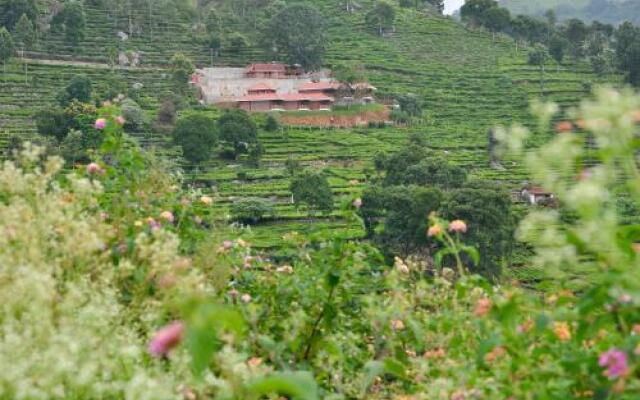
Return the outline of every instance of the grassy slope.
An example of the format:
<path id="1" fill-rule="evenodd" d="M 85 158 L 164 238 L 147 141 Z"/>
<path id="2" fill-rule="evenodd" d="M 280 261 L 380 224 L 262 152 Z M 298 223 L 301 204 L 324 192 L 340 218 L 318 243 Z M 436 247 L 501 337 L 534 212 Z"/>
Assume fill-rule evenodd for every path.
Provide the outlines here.
<path id="1" fill-rule="evenodd" d="M 518 162 L 506 161 L 506 171 L 494 171 L 488 168 L 486 145 L 487 130 L 496 124 L 508 124 L 517 121 L 529 124 L 528 101 L 541 95 L 538 70 L 526 65 L 525 52 L 516 53 L 514 45 L 506 38 L 499 38 L 494 42 L 489 34 L 468 30 L 449 19 L 405 10 L 399 13 L 395 34 L 388 38 L 379 38 L 363 27 L 363 13 L 346 14 L 332 1 L 315 2 L 327 17 L 330 39 L 327 57 L 327 64 L 346 63 L 362 68 L 373 84 L 380 89 L 380 96 L 409 92 L 421 95 L 428 106 L 424 124 L 408 128 L 362 129 L 345 130 L 287 129 L 272 134 L 260 133 L 267 150 L 261 169 L 248 169 L 242 165 L 214 160 L 194 178 L 215 180 L 220 200 L 216 206 L 224 215 L 234 198 L 249 196 L 269 197 L 277 206 L 278 220 L 254 229 L 257 245 L 276 246 L 281 235 L 293 229 L 305 231 L 312 226 L 302 213 L 294 209 L 288 202 L 288 179 L 282 163 L 291 156 L 313 167 L 327 169 L 335 194 L 356 194 L 362 189 L 373 155 L 380 150 L 393 151 L 403 145 L 410 134 L 418 132 L 424 135 L 430 148 L 447 155 L 452 161 L 469 168 L 473 177 L 501 180 L 511 188 L 527 178 Z M 106 76 L 105 71 L 81 67 L 30 65 L 28 83 L 24 83 L 19 64 L 10 65 L 6 84 L 0 84 L 0 132 L 33 130 L 29 117 L 35 109 L 52 101 L 56 91 L 76 72 L 89 73 L 98 85 Z M 143 51 L 143 63 L 162 64 L 176 51 L 186 52 L 201 65 L 207 63 L 208 53 L 190 39 L 186 23 L 175 20 L 163 34 L 158 33 L 126 42 L 126 48 Z M 89 30 L 86 40 L 73 53 L 55 36 L 40 45 L 47 57 L 62 55 L 97 61 L 105 61 L 105 47 L 110 45 L 117 29 L 107 13 L 89 8 Z M 582 65 L 566 65 L 558 72 L 552 67 L 547 75 L 544 97 L 568 106 L 574 105 L 587 94 L 584 83 L 599 81 Z M 154 98 L 169 86 L 163 69 L 115 71 L 115 78 L 144 83 L 143 91 L 149 98 L 145 108 L 151 111 L 156 104 Z M 138 135 L 144 144 L 157 146 L 164 155 L 177 156 L 178 150 L 168 145 L 168 138 L 153 132 Z M 259 49 L 251 48 L 239 55 L 223 54 L 218 63 L 240 65 L 249 60 L 261 60 L 266 58 Z M 349 236 L 358 234 L 358 229 L 330 216 L 322 222 Z M 542 143 L 546 137 L 536 137 L 531 145 Z M 238 171 L 246 172 L 248 179 L 238 179 Z M 362 1 L 368 7 L 372 1 Z"/>

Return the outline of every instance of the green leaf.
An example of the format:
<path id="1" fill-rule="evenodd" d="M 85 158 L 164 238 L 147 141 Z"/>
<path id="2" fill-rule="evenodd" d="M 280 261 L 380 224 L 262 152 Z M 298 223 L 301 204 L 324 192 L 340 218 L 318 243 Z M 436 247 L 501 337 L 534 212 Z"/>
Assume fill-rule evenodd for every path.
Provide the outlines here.
<path id="1" fill-rule="evenodd" d="M 362 398 L 368 389 L 374 382 L 375 378 L 383 374 L 385 368 L 383 363 L 380 361 L 369 361 L 364 367 L 364 378 L 362 388 Z"/>
<path id="2" fill-rule="evenodd" d="M 244 333 L 245 325 L 244 321 L 239 313 L 231 308 L 222 306 L 213 303 L 205 302 L 196 305 L 190 310 L 190 314 L 187 319 L 187 331 L 185 341 L 192 358 L 192 367 L 195 374 L 199 376 L 205 371 L 209 364 L 214 353 L 220 348 L 221 344 L 219 337 L 222 332 L 229 332 L 238 338 L 242 337 Z"/>
<path id="3" fill-rule="evenodd" d="M 296 400 L 316 400 L 319 398 L 317 385 L 311 373 L 300 371 L 295 372 L 287 372 L 275 373 L 254 382 L 248 388 L 251 393 L 259 396 L 276 393 L 280 395 L 284 395 Z"/>
<path id="4" fill-rule="evenodd" d="M 388 358 L 384 360 L 384 372 L 394 376 L 398 378 L 405 379 L 406 377 L 406 373 L 404 365 L 397 360 L 392 358 Z"/>

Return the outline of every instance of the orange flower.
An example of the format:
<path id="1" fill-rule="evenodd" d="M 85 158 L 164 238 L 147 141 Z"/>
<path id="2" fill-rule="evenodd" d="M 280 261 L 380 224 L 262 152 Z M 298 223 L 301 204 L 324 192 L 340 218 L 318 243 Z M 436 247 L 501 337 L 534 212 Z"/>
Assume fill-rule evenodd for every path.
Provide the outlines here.
<path id="1" fill-rule="evenodd" d="M 505 355 L 506 351 L 504 347 L 500 346 L 496 346 L 493 350 L 485 355 L 485 361 L 489 364 L 493 363 L 498 359 Z"/>
<path id="2" fill-rule="evenodd" d="M 634 112 L 633 117 L 633 118 L 636 123 L 640 123 L 640 110 L 638 110 Z"/>
<path id="3" fill-rule="evenodd" d="M 406 329 L 405 328 L 405 326 L 402 320 L 392 320 L 391 322 L 391 326 L 394 330 L 399 331 Z"/>
<path id="4" fill-rule="evenodd" d="M 423 357 L 427 359 L 437 359 L 444 358 L 446 354 L 444 349 L 440 348 L 438 348 L 433 350 L 429 350 L 424 353 Z"/>
<path id="5" fill-rule="evenodd" d="M 486 298 L 480 298 L 477 303 L 474 311 L 474 315 L 478 317 L 482 317 L 488 314 L 490 311 L 492 307 L 492 303 L 490 299 Z"/>
<path id="6" fill-rule="evenodd" d="M 634 324 L 632 328 L 632 334 L 635 335 L 640 335 L 640 324 Z"/>
<path id="7" fill-rule="evenodd" d="M 639 253 L 640 253 L 640 243 L 634 243 L 633 245 L 632 243 L 632 248 L 634 252 Z"/>
<path id="8" fill-rule="evenodd" d="M 527 333 L 534 327 L 534 321 L 530 318 L 523 323 L 517 327 L 517 331 L 522 334 Z"/>
<path id="9" fill-rule="evenodd" d="M 562 121 L 557 123 L 555 128 L 558 133 L 565 133 L 573 131 L 574 127 L 574 125 L 569 121 Z"/>
<path id="10" fill-rule="evenodd" d="M 439 225 L 434 225 L 429 228 L 427 233 L 428 237 L 432 237 L 440 235 L 443 231 L 441 226 Z"/>
<path id="11" fill-rule="evenodd" d="M 560 341 L 565 342 L 570 340 L 572 336 L 570 327 L 568 323 L 566 322 L 554 322 L 553 327 L 553 331 L 556 336 Z"/>
<path id="12" fill-rule="evenodd" d="M 252 368 L 255 368 L 259 366 L 263 363 L 263 360 L 261 358 L 255 357 L 251 357 L 247 362 L 248 366 Z"/>

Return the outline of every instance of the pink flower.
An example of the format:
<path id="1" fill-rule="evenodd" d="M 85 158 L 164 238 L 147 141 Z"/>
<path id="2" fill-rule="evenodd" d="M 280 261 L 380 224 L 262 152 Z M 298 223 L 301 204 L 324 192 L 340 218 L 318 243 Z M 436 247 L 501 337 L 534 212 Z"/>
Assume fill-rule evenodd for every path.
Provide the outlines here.
<path id="1" fill-rule="evenodd" d="M 466 233 L 467 231 L 467 226 L 465 222 L 461 220 L 455 220 L 451 222 L 449 226 L 449 230 L 452 232 L 461 233 Z"/>
<path id="2" fill-rule="evenodd" d="M 616 349 L 612 349 L 600 355 L 599 362 L 599 366 L 607 368 L 605 375 L 611 379 L 614 379 L 625 376 L 629 373 L 629 369 L 627 356 L 625 352 Z"/>
<path id="3" fill-rule="evenodd" d="M 94 124 L 95 129 L 99 130 L 103 130 L 106 127 L 107 123 L 106 119 L 102 118 L 100 118 L 95 121 L 95 126 Z"/>
<path id="4" fill-rule="evenodd" d="M 86 170 L 88 174 L 93 175 L 102 173 L 102 169 L 100 165 L 96 163 L 91 163 L 87 165 Z"/>
<path id="5" fill-rule="evenodd" d="M 151 341 L 148 348 L 149 353 L 154 357 L 161 357 L 165 356 L 182 341 L 185 328 L 184 323 L 180 321 L 176 321 L 159 330 L 155 335 Z"/>
<path id="6" fill-rule="evenodd" d="M 242 302 L 247 303 L 251 302 L 252 298 L 250 294 L 243 294 L 241 297 Z"/>
<path id="7" fill-rule="evenodd" d="M 358 198 L 353 201 L 353 206 L 356 208 L 361 208 L 363 204 L 363 203 L 362 199 Z"/>
<path id="8" fill-rule="evenodd" d="M 233 242 L 229 240 L 227 240 L 223 242 L 223 249 L 226 250 L 230 250 L 233 246 Z"/>
<path id="9" fill-rule="evenodd" d="M 121 126 L 125 124 L 125 120 L 123 116 L 117 116 L 115 119 L 116 123 Z"/>
<path id="10" fill-rule="evenodd" d="M 439 225 L 434 225 L 429 228 L 427 233 L 428 237 L 430 237 L 439 236 L 442 232 L 442 227 Z"/>
<path id="11" fill-rule="evenodd" d="M 160 216 L 161 218 L 166 221 L 170 223 L 173 223 L 175 219 L 175 218 L 172 212 L 168 211 L 165 211 L 160 214 Z"/>

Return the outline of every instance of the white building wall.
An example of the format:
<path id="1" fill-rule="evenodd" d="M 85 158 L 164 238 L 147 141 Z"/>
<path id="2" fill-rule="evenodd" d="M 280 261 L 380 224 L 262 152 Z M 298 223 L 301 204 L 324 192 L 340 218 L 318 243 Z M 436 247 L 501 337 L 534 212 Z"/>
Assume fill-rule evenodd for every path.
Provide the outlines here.
<path id="1" fill-rule="evenodd" d="M 276 90 L 278 94 L 291 93 L 297 93 L 298 88 L 304 84 L 313 80 L 324 81 L 329 81 L 330 72 L 327 70 L 320 71 L 312 74 L 306 74 L 299 77 L 295 77 L 283 79 L 253 78 L 245 78 L 245 68 L 204 68 L 196 71 L 201 77 L 200 84 L 204 97 L 204 101 L 208 104 L 227 101 L 246 95 L 249 88 L 259 83 L 264 83 L 269 85 Z"/>

